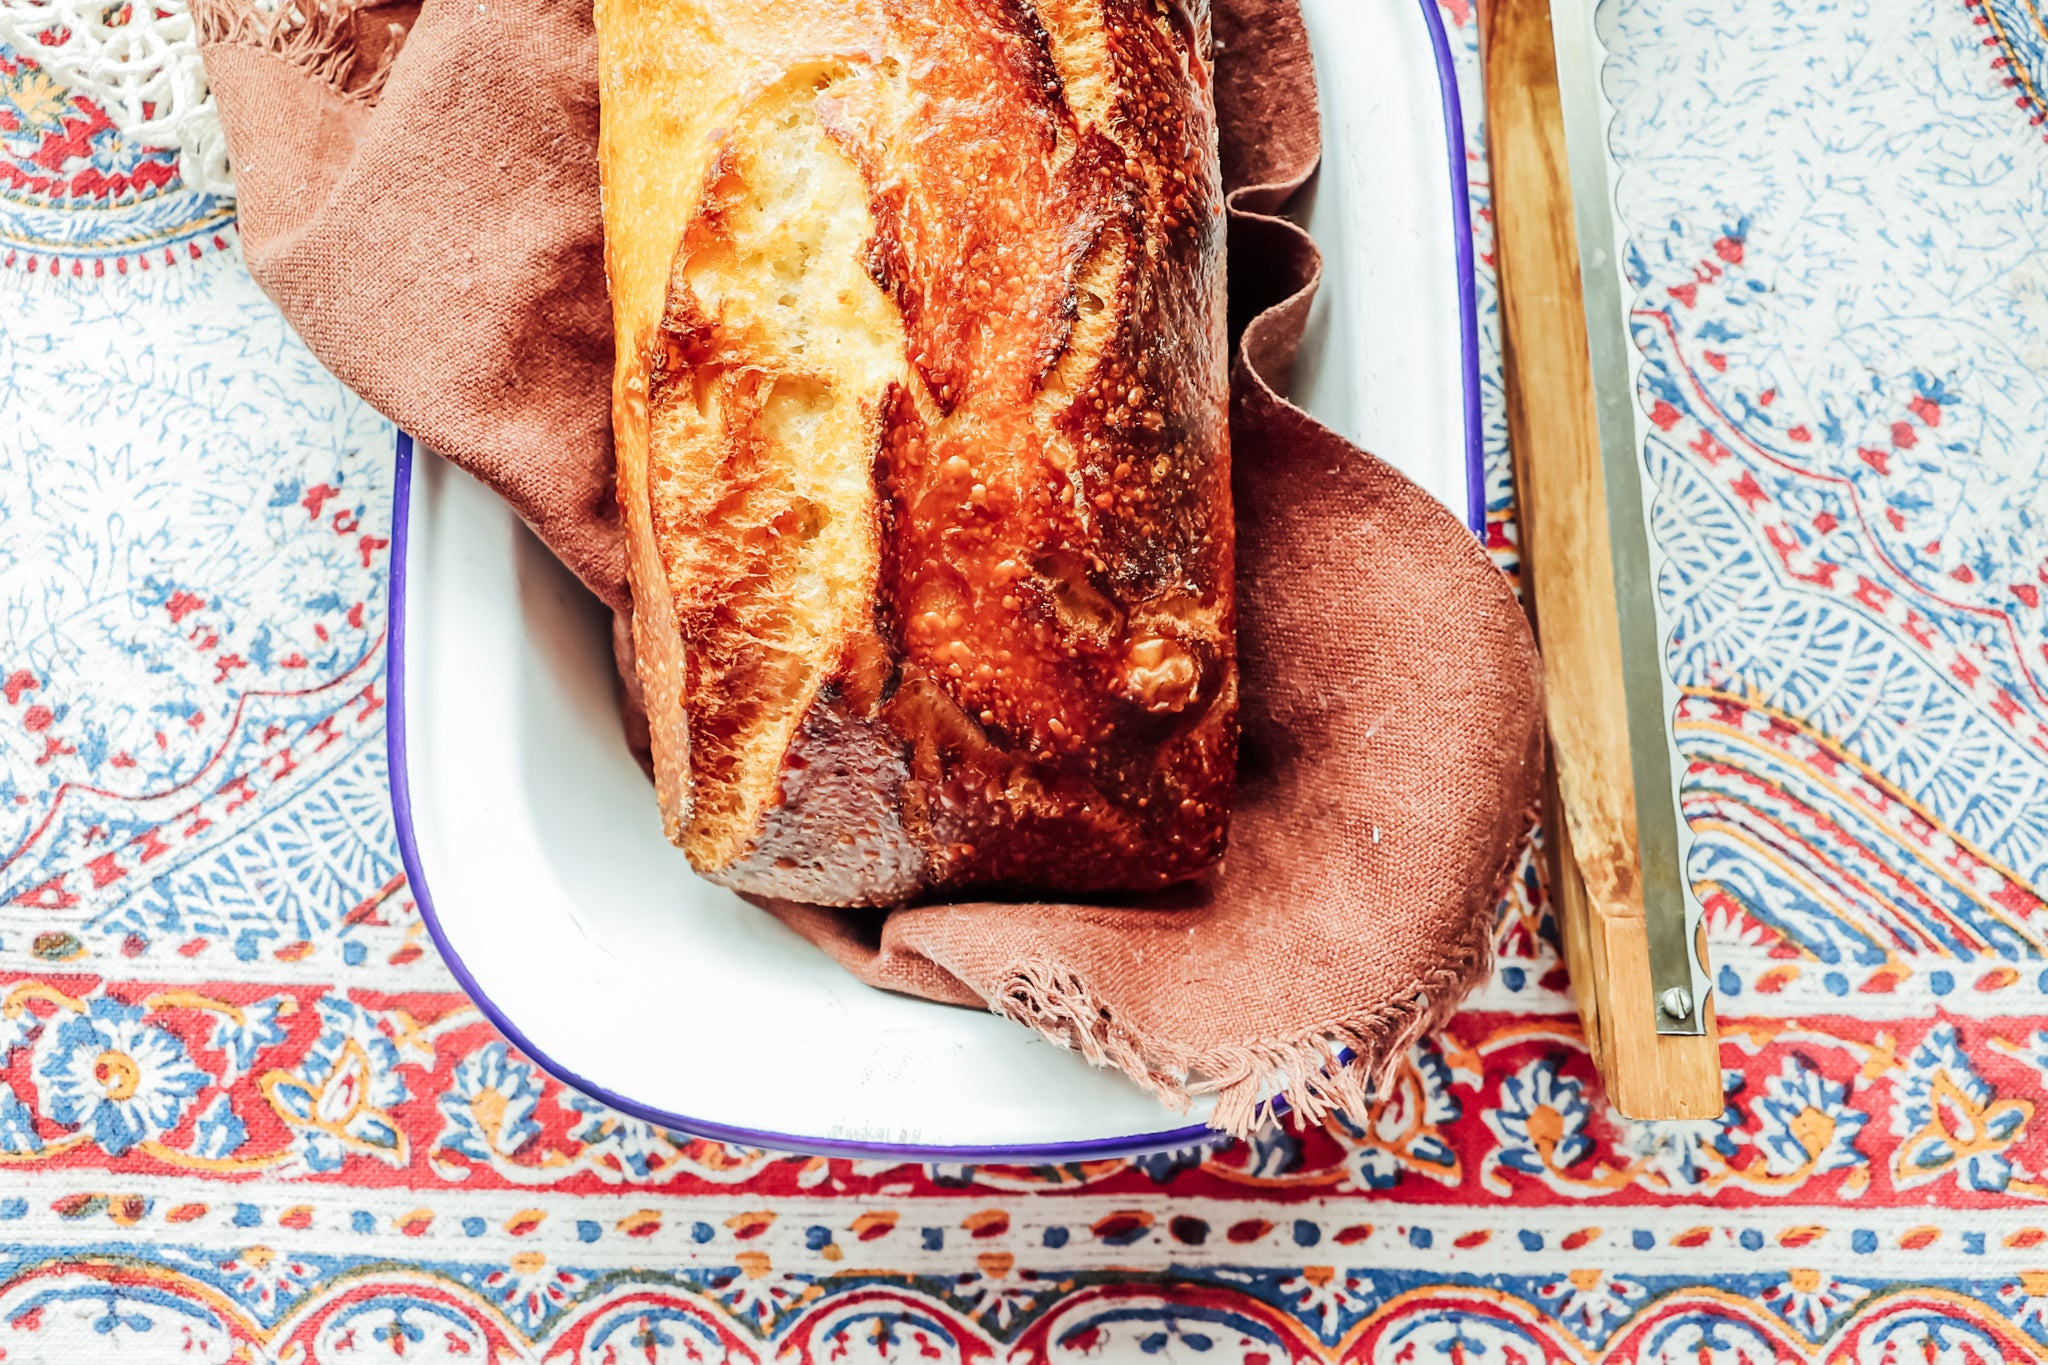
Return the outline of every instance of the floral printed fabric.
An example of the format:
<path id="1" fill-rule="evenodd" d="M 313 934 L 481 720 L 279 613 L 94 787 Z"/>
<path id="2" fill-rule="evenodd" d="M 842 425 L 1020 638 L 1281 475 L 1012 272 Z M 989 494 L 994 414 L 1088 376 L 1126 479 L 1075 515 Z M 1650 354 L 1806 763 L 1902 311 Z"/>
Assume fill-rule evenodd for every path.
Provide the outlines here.
<path id="1" fill-rule="evenodd" d="M 2041 511 L 2043 321 L 2030 249 L 2048 169 L 2037 96 L 2047 28 L 2027 0 L 1864 8 L 1624 0 L 1605 9 L 1648 469 L 1666 554 L 1685 790 L 1722 1009 L 1728 1108 L 1718 1122 L 1658 1125 L 1622 1121 L 1602 1103 L 1568 1003 L 1543 890 L 1526 876 L 1501 911 L 1497 976 L 1445 1032 L 1416 1047 L 1373 1112 L 1222 1149 L 1026 1169 L 788 1158 L 694 1139 L 618 1115 L 544 1077 L 479 1018 L 433 955 L 397 864 L 383 763 L 383 618 L 393 433 L 313 363 L 237 265 L 231 206 L 180 186 L 171 154 L 135 147 L 18 53 L 0 58 L 0 938 L 0 1349 L 9 1361 L 658 1361 L 876 1359 L 2017 1360 L 2048 1356 L 2048 915 L 2048 518 Z M 1496 385 L 1490 410 L 1493 550 L 1512 569 L 1515 540 Z M 1471 11 L 1445 0 L 1472 113 L 1479 109 Z M 1489 248 L 1479 119 L 1471 119 L 1480 253 Z"/>

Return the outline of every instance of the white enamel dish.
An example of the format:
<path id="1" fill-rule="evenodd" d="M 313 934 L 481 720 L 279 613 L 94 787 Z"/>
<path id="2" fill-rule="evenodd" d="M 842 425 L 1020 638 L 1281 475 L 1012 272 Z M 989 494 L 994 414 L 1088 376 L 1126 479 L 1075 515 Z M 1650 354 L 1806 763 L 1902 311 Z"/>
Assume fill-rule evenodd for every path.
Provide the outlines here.
<path id="1" fill-rule="evenodd" d="M 620 740 L 606 614 L 482 485 L 399 437 L 392 577 L 390 753 L 394 806 L 405 868 L 434 940 L 465 989 L 524 1053 L 566 1082 L 641 1118 L 692 1135 L 789 1150 L 989 1162 L 1055 1161 L 1185 1146 L 1208 1138 L 1202 1107 L 1183 1115 L 1002 1018 L 866 988 L 772 918 L 696 877 L 662 835 L 650 786 Z M 1304 0 L 1322 91 L 1326 159 L 1303 216 L 1327 257 L 1327 273 L 1297 368 L 1295 398 L 1325 422 L 1399 466 L 1476 528 L 1483 526 L 1474 291 L 1462 124 L 1448 47 L 1434 0 Z"/>

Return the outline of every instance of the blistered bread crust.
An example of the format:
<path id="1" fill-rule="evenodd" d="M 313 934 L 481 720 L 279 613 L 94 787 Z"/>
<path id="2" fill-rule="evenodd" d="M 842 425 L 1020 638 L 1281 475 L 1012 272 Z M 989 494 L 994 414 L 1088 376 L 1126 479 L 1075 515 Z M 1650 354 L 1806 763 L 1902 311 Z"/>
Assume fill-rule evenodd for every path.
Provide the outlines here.
<path id="1" fill-rule="evenodd" d="M 976 885 L 1078 891 L 1152 888 L 1196 874 L 1223 851 L 1236 737 L 1222 208 L 1209 81 L 1207 12 L 1169 0 L 598 0 L 608 263 L 619 323 L 617 434 L 636 603 L 635 631 L 667 827 L 703 874 L 745 891 L 829 904 L 886 904 Z"/>

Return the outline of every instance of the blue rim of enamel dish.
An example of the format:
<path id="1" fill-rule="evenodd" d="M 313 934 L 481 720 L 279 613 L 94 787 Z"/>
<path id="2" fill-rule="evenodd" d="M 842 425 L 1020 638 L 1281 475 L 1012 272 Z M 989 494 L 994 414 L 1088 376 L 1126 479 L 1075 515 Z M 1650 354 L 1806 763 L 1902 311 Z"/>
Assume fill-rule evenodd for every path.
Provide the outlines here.
<path id="1" fill-rule="evenodd" d="M 1451 194 L 1451 215 L 1459 301 L 1460 351 L 1466 485 L 1466 524 L 1483 542 L 1486 537 L 1488 509 L 1478 333 L 1478 304 L 1464 118 L 1456 68 L 1437 0 L 1419 0 L 1435 58 L 1444 123 Z"/>
<path id="2" fill-rule="evenodd" d="M 437 950 L 466 996 L 526 1057 L 561 1082 L 635 1118 L 697 1138 L 794 1153 L 865 1158 L 975 1162 L 986 1164 L 1042 1164 L 1173 1151 L 1220 1142 L 1223 1136 L 1201 1124 L 1147 1133 L 1016 1146 L 881 1144 L 748 1129 L 657 1109 L 593 1082 L 549 1057 L 484 991 L 445 932 L 435 909 L 414 833 L 408 770 L 406 675 L 407 624 L 406 601 L 414 443 L 402 430 L 396 440 L 387 679 L 387 751 L 394 821 L 401 858 L 418 909 Z M 1436 61 L 1448 152 L 1455 255 L 1458 274 L 1468 527 L 1484 537 L 1487 511 L 1479 367 L 1477 303 L 1462 104 L 1448 38 L 1436 0 L 1419 0 Z"/>

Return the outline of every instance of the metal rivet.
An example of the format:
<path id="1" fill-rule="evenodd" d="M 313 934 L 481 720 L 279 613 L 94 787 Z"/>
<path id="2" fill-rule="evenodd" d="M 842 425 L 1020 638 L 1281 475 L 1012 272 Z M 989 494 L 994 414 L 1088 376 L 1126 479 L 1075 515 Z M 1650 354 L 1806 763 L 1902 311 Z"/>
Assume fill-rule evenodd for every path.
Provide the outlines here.
<path id="1" fill-rule="evenodd" d="M 1675 1020 L 1687 1019 L 1693 1011 L 1693 1000 L 1687 988 L 1674 986 L 1663 992 L 1659 998 L 1659 1007 L 1663 1014 Z"/>

